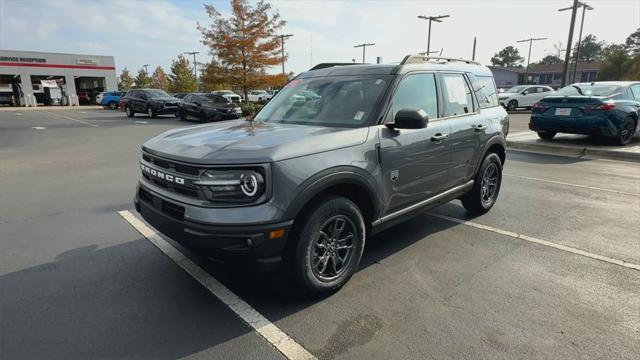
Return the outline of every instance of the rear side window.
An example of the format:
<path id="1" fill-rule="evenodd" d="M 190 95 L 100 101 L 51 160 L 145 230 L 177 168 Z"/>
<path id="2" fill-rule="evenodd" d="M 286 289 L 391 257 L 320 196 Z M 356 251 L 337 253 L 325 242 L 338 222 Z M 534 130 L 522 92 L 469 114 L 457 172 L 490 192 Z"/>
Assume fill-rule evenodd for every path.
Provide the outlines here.
<path id="1" fill-rule="evenodd" d="M 499 106 L 497 92 L 493 78 L 489 76 L 475 76 L 471 74 L 467 74 L 477 98 L 479 103 L 479 108 L 486 108 L 495 107 Z"/>
<path id="2" fill-rule="evenodd" d="M 460 115 L 473 112 L 473 104 L 471 92 L 462 74 L 442 74 L 444 101 L 444 117 Z"/>
<path id="3" fill-rule="evenodd" d="M 635 99 L 636 100 L 640 101 L 640 84 L 638 85 L 634 85 L 631 87 L 631 91 Z"/>
<path id="4" fill-rule="evenodd" d="M 438 104 L 435 78 L 434 74 L 413 74 L 404 78 L 398 87 L 393 97 L 392 106 L 393 119 L 398 111 L 407 108 L 419 108 L 426 112 L 429 118 L 433 119 L 438 117 Z"/>

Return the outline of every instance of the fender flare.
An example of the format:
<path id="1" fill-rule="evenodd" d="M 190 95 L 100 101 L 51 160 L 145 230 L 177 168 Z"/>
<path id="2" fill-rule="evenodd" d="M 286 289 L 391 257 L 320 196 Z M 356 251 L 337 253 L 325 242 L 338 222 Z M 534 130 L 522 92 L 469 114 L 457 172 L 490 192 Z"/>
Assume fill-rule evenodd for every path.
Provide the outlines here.
<path id="1" fill-rule="evenodd" d="M 380 215 L 381 201 L 377 190 L 377 184 L 372 175 L 366 171 L 360 168 L 349 166 L 340 166 L 324 170 L 312 176 L 303 182 L 298 188 L 303 190 L 298 191 L 294 199 L 287 208 L 284 213 L 284 218 L 293 219 L 296 217 L 308 202 L 321 192 L 333 186 L 344 184 L 355 185 L 365 190 L 373 206 L 373 219 L 375 219 Z"/>
<path id="2" fill-rule="evenodd" d="M 483 155 L 479 156 L 479 157 L 475 166 L 474 176 L 478 171 L 487 152 L 489 148 L 490 148 L 494 145 L 498 144 L 502 146 L 506 154 L 507 145 L 506 141 L 504 137 L 500 135 L 495 135 L 485 143 L 484 147 L 481 150 L 481 154 Z"/>

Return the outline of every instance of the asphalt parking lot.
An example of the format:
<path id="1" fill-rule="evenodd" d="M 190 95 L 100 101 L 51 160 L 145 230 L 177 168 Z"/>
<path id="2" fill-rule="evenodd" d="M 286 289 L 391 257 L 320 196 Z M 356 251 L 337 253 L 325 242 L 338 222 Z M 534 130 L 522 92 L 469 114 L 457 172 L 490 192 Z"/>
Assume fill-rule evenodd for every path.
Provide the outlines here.
<path id="1" fill-rule="evenodd" d="M 511 151 L 508 155 L 500 197 L 492 212 L 477 218 L 468 218 L 459 202 L 452 202 L 370 238 L 359 271 L 342 290 L 323 300 L 301 300 L 291 296 L 278 273 L 260 278 L 222 268 L 174 246 L 318 359 L 558 358 L 563 359 L 607 358 L 638 359 L 640 345 L 640 167 L 630 162 L 557 156 Z M 121 112 L 94 109 L 58 110 L 22 110 L 0 111 L 0 358 L 173 358 L 258 359 L 285 358 L 281 353 L 119 215 L 118 210 L 134 213 L 132 199 L 138 175 L 139 146 L 143 141 L 166 130 L 185 124 L 172 117 L 127 119 Z M 526 131 L 527 114 L 511 115 L 511 132 Z"/>

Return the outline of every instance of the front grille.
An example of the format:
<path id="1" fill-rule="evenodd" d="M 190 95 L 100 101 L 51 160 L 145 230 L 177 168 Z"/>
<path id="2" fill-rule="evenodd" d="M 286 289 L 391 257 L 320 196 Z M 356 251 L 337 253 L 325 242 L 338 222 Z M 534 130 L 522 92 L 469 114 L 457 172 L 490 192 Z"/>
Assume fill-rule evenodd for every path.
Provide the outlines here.
<path id="1" fill-rule="evenodd" d="M 168 160 L 163 159 L 144 153 L 142 154 L 143 160 L 156 170 L 167 170 L 167 174 L 184 179 L 184 184 L 179 184 L 157 176 L 153 176 L 143 171 L 142 174 L 145 179 L 154 185 L 168 191 L 196 199 L 206 199 L 200 193 L 198 187 L 192 184 L 192 181 L 197 179 L 203 170 L 196 167 L 178 163 Z"/>

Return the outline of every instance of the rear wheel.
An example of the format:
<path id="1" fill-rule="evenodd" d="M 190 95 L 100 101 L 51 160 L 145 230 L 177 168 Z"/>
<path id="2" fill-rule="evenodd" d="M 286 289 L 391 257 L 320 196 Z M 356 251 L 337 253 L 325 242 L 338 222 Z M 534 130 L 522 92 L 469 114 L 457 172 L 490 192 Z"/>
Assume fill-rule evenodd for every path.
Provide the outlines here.
<path id="1" fill-rule="evenodd" d="M 134 117 L 135 113 L 133 109 L 129 105 L 125 105 L 125 112 L 128 117 Z"/>
<path id="2" fill-rule="evenodd" d="M 557 133 L 556 131 L 540 130 L 536 132 L 540 138 L 544 140 L 550 140 L 554 138 L 554 137 Z"/>
<path id="3" fill-rule="evenodd" d="M 636 124 L 633 118 L 629 117 L 624 121 L 621 129 L 618 134 L 616 138 L 616 144 L 623 146 L 628 144 L 632 139 L 635 134 Z"/>
<path id="4" fill-rule="evenodd" d="M 210 121 L 207 115 L 204 111 L 201 111 L 199 117 L 200 122 L 205 123 Z"/>
<path id="5" fill-rule="evenodd" d="M 114 101 L 112 101 L 108 103 L 108 105 L 109 109 L 114 110 L 117 108 L 117 103 Z"/>
<path id="6" fill-rule="evenodd" d="M 518 104 L 517 100 L 512 100 L 508 102 L 507 106 L 507 110 L 510 111 L 514 111 L 518 108 Z"/>
<path id="7" fill-rule="evenodd" d="M 474 179 L 474 186 L 469 192 L 462 197 L 462 205 L 470 214 L 482 214 L 487 212 L 492 208 L 496 201 L 500 190 L 502 175 L 502 164 L 498 155 L 494 153 L 488 153 L 485 157 L 479 170 Z"/>
<path id="8" fill-rule="evenodd" d="M 363 252 L 365 241 L 365 226 L 364 219 L 359 208 L 351 201 L 343 197 L 331 196 L 319 202 L 302 216 L 300 223 L 302 227 L 298 233 L 298 237 L 292 261 L 295 278 L 298 284 L 305 293 L 313 295 L 319 295 L 337 290 L 347 282 L 357 269 Z"/>

